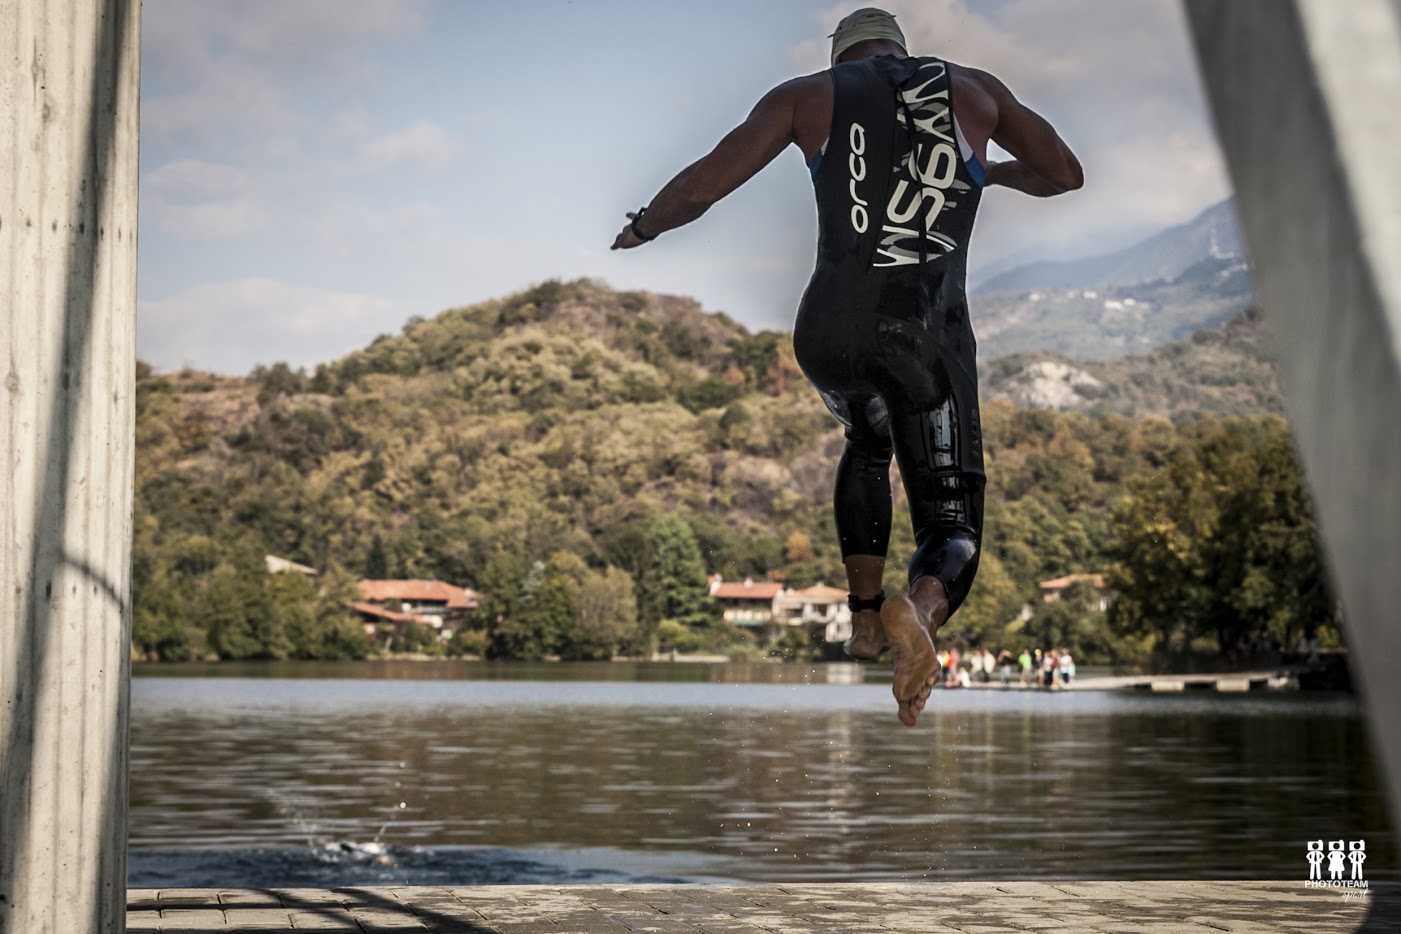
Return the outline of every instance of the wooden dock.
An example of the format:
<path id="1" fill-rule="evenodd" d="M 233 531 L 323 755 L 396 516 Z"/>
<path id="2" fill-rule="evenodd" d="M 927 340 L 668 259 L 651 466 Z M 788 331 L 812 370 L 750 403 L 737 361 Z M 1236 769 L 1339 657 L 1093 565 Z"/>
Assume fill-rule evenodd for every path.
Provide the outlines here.
<path id="1" fill-rule="evenodd" d="M 1172 693 L 1192 691 L 1245 692 L 1251 691 L 1297 689 L 1298 683 L 1292 670 L 1272 670 L 1205 674 L 1149 674 L 1078 677 L 1067 685 L 1057 681 L 1054 691 L 1139 691 L 1159 693 Z M 1017 674 L 1007 685 L 1002 683 L 995 673 L 988 682 L 972 682 L 965 688 L 988 690 L 1021 690 L 1034 691 L 1045 690 L 1038 684 L 1022 684 Z M 859 672 L 852 683 L 860 683 Z M 950 690 L 966 689 L 954 685 Z M 941 684 L 937 688 L 942 690 L 946 687 Z"/>
<path id="2" fill-rule="evenodd" d="M 1076 690 L 1134 690 L 1158 692 L 1179 692 L 1197 690 L 1231 692 L 1239 692 L 1285 687 L 1291 683 L 1289 675 L 1276 670 L 1225 673 L 1178 675 L 1140 675 L 1093 677 L 1078 679 L 1069 686 Z"/>
<path id="3" fill-rule="evenodd" d="M 1401 883 L 1372 883 L 1368 889 L 1307 888 L 1303 880 L 1275 882 L 968 882 L 897 884 L 633 885 L 438 887 L 378 887 L 323 889 L 178 889 L 129 891 L 128 934 L 284 931 L 345 932 L 438 932 L 442 934 L 648 933 L 655 934 L 1008 934 L 1055 931 L 1101 934 L 1216 934 L 1223 931 L 1244 934 L 1332 934 L 1401 930 Z"/>

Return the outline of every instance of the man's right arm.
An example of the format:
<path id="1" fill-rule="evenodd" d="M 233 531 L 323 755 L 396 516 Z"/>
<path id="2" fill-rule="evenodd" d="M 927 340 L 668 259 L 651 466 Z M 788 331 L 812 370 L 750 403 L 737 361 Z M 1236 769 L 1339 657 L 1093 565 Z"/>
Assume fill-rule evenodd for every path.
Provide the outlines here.
<path id="1" fill-rule="evenodd" d="M 767 165 L 795 139 L 794 119 L 797 103 L 803 92 L 820 75 L 790 80 L 773 89 L 758 102 L 745 121 L 726 135 L 710 153 L 681 171 L 650 201 L 641 225 L 649 239 L 695 220 Z M 630 249 L 644 242 L 636 237 L 635 227 L 626 226 L 616 237 L 612 249 Z"/>
<path id="2" fill-rule="evenodd" d="M 988 164 L 985 185 L 1001 185 L 1038 197 L 1048 197 L 1081 188 L 1084 180 L 1082 168 L 1078 160 L 1050 123 L 1020 102 L 1001 81 L 986 73 L 981 73 L 982 85 L 997 105 L 997 124 L 990 138 L 1011 155 L 1014 160 Z"/>

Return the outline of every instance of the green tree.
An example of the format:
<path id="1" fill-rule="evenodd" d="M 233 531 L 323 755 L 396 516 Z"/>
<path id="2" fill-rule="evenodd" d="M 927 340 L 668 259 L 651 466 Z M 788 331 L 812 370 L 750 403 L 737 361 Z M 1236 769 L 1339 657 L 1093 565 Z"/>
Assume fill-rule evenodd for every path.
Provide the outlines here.
<path id="1" fill-rule="evenodd" d="M 640 652 L 644 649 L 638 624 L 637 607 L 632 578 L 625 571 L 610 566 L 602 572 L 587 569 L 573 594 L 573 623 L 562 650 L 567 658 L 608 658 L 623 651 Z"/>
<path id="2" fill-rule="evenodd" d="M 382 580 L 387 579 L 389 572 L 389 561 L 381 535 L 376 533 L 372 539 L 370 547 L 365 563 L 365 577 L 370 580 Z"/>
<path id="3" fill-rule="evenodd" d="M 995 554 L 985 552 L 980 558 L 978 572 L 968 596 L 955 614 L 940 632 L 941 637 L 958 639 L 990 646 L 1001 646 L 1005 641 L 1008 624 L 1014 620 L 1023 602 L 1023 596 Z"/>
<path id="4" fill-rule="evenodd" d="M 677 511 L 660 516 L 647 530 L 646 543 L 649 557 L 642 614 L 648 638 L 662 619 L 673 619 L 691 626 L 710 625 L 719 615 L 710 595 L 707 575 L 696 539 L 686 519 Z"/>
<path id="5" fill-rule="evenodd" d="M 1068 649 L 1082 663 L 1110 663 L 1132 655 L 1136 648 L 1134 643 L 1116 634 L 1109 625 L 1107 614 L 1101 610 L 1099 592 L 1088 580 L 1078 580 L 1066 587 L 1056 600 L 1036 602 L 1032 616 L 1022 631 L 1023 640 L 1034 646 L 1055 649 Z"/>
<path id="6" fill-rule="evenodd" d="M 351 610 L 351 604 L 359 597 L 354 577 L 338 565 L 332 564 L 323 571 L 319 579 L 314 610 L 318 642 L 316 646 L 317 657 L 323 659 L 363 659 L 371 653 L 371 643 L 362 623 Z"/>
<path id="7" fill-rule="evenodd" d="M 313 659 L 321 657 L 316 605 L 317 596 L 314 586 L 299 572 L 281 572 L 266 575 L 265 582 L 273 628 L 280 631 L 285 637 L 287 644 L 286 657 L 302 659 Z"/>
<path id="8" fill-rule="evenodd" d="M 1287 642 L 1310 626 L 1333 634 L 1336 604 L 1326 579 L 1315 526 L 1290 436 L 1280 419 L 1250 420 L 1199 420 L 1158 470 L 1130 482 L 1127 496 L 1114 511 L 1111 582 L 1119 597 L 1112 608 L 1111 623 L 1121 635 L 1150 634 L 1161 652 L 1182 653 L 1194 638 L 1210 637 L 1223 655 L 1234 655 L 1261 629 Z"/>
<path id="9" fill-rule="evenodd" d="M 203 595 L 201 616 L 206 622 L 209 646 L 220 658 L 232 660 L 243 659 L 283 659 L 289 656 L 292 647 L 276 613 L 265 583 L 268 575 L 260 557 L 244 548 L 216 568 Z"/>
<path id="10" fill-rule="evenodd" d="M 188 602 L 183 596 L 178 582 L 165 567 L 157 565 L 139 551 L 134 563 L 133 584 L 132 642 L 138 653 L 148 660 L 185 660 L 195 653 L 200 634 L 185 622 L 189 617 Z"/>

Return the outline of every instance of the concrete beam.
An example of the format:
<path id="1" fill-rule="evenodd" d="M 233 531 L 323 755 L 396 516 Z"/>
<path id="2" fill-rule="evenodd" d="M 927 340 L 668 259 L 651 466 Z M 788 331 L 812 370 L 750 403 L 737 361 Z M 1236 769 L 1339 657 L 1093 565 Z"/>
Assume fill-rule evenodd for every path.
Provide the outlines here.
<path id="1" fill-rule="evenodd" d="M 124 929 L 132 507 L 139 37 L 139 0 L 0 0 L 0 459 L 0 794 L 0 933 L 118 932 Z"/>
<path id="2" fill-rule="evenodd" d="M 1291 421 L 1298 440 L 1335 581 L 1343 601 L 1347 640 L 1388 785 L 1393 826 L 1401 826 L 1401 680 L 1393 671 L 1401 653 L 1401 309 L 1401 118 L 1401 6 L 1394 0 L 1185 0 L 1185 8 L 1231 175 L 1262 306 L 1271 319 Z"/>

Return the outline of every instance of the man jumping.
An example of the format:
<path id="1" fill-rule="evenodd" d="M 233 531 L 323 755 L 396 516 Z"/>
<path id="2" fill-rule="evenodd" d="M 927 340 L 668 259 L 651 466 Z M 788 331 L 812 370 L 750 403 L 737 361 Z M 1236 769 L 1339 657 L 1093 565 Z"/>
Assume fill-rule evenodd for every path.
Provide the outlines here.
<path id="1" fill-rule="evenodd" d="M 893 15 L 870 7 L 843 18 L 832 36 L 831 69 L 783 83 L 765 95 L 742 124 L 725 136 L 712 152 L 679 173 L 617 234 L 613 249 L 631 249 L 696 219 L 772 161 L 789 143 L 800 147 L 813 178 L 819 214 L 818 262 L 798 310 L 793 345 L 802 370 L 846 430 L 846 447 L 836 473 L 834 510 L 856 627 L 845 649 L 854 658 L 868 660 L 890 647 L 899 720 L 913 726 L 929 697 L 938 666 L 933 636 L 965 599 L 976 573 L 982 529 L 984 476 L 976 384 L 975 349 L 965 294 L 967 246 L 983 187 L 1001 185 L 1041 198 L 1080 188 L 1084 178 L 1078 161 L 1050 124 L 1021 103 L 989 73 L 928 57 L 911 57 Z M 917 547 L 909 562 L 909 593 L 886 600 L 881 588 L 892 517 L 889 465 L 892 455 L 899 461 Z M 1014 158 L 989 165 L 985 157 L 990 139 Z"/>

